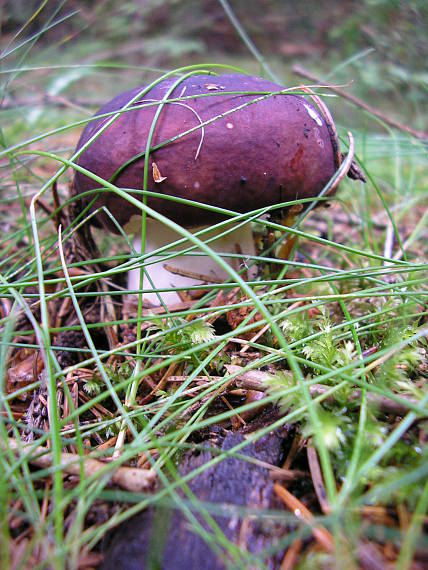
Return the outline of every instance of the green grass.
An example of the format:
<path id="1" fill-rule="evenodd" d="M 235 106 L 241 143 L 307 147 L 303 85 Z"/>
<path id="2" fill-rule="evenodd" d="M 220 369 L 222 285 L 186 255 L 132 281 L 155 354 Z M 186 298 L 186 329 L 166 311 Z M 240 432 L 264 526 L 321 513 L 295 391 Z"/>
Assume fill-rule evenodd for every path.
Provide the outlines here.
<path id="1" fill-rule="evenodd" d="M 165 316 L 144 313 L 140 292 L 138 308 L 130 318 L 123 314 L 123 281 L 130 266 L 147 267 L 147 254 L 135 251 L 125 235 L 111 237 L 95 231 L 100 258 L 68 263 L 66 256 L 72 235 L 90 218 L 87 212 L 58 231 L 54 219 L 65 215 L 74 201 L 68 195 L 78 135 L 100 102 L 128 87 L 156 81 L 179 66 L 182 73 L 193 73 L 210 51 L 195 31 L 193 43 L 173 26 L 167 43 L 164 29 L 145 46 L 147 63 L 114 55 L 128 40 L 119 25 L 134 13 L 130 4 L 121 13 L 109 6 L 76 16 L 65 5 L 53 14 L 44 2 L 22 25 L 7 31 L 1 57 L 0 90 L 5 101 L 24 101 L 24 106 L 1 109 L 0 188 L 0 379 L 0 550 L 1 568 L 76 568 L 89 551 L 96 552 L 107 531 L 149 505 L 177 505 L 214 550 L 227 550 L 237 568 L 264 567 L 263 556 L 244 553 L 227 541 L 213 518 L 220 506 L 197 502 L 187 484 L 198 472 L 180 478 L 176 468 L 183 452 L 208 445 L 192 443 L 195 435 L 260 405 L 256 401 L 211 412 L 219 394 L 230 390 L 238 372 L 227 372 L 226 364 L 240 365 L 240 377 L 249 371 L 265 371 L 265 402 L 278 403 L 281 412 L 274 424 L 261 427 L 230 453 L 234 454 L 275 427 L 294 423 L 298 434 L 312 443 L 319 459 L 329 512 L 322 512 L 308 478 L 304 486 L 294 482 L 287 487 L 310 508 L 318 523 L 333 533 L 334 551 L 328 554 L 316 550 L 309 527 L 285 507 L 261 516 L 295 525 L 274 548 L 281 552 L 302 536 L 307 538 L 295 568 L 359 566 L 357 552 L 370 542 L 385 562 L 387 549 L 396 568 L 411 568 L 426 549 L 428 450 L 426 443 L 427 389 L 427 240 L 428 176 L 425 142 L 396 131 L 324 89 L 320 90 L 338 122 L 343 151 L 347 148 L 347 129 L 355 135 L 356 155 L 368 178 L 367 185 L 343 181 L 333 209 L 317 209 L 290 228 L 259 218 L 265 210 L 242 215 L 226 211 L 222 231 L 252 219 L 257 234 L 273 237 L 253 261 L 263 269 L 260 280 L 247 281 L 205 243 L 204 231 L 194 235 L 147 207 L 148 191 L 136 197 L 106 180 L 103 185 L 174 230 L 181 238 L 162 252 L 173 261 L 177 246 L 184 243 L 189 252 L 203 249 L 230 275 L 228 283 L 214 285 L 202 301 Z M 346 84 L 353 79 L 357 95 L 402 121 L 424 130 L 423 104 L 424 76 L 386 35 L 396 67 L 383 52 L 364 49 L 353 34 L 358 23 L 350 18 L 333 29 L 346 47 L 328 51 L 317 73 L 332 82 Z M 280 82 L 297 90 L 301 81 L 291 75 L 272 46 L 263 57 L 246 30 L 245 18 L 221 1 L 237 33 L 239 49 L 231 58 L 219 51 L 217 67 L 242 66 L 253 72 L 278 76 Z M 159 480 L 156 492 L 137 492 L 108 486 L 117 465 L 133 465 L 144 456 Z M 183 378 L 178 384 L 166 383 L 149 402 L 140 403 L 148 377 L 155 386 L 168 370 Z M 116 458 L 90 477 L 84 475 L 85 456 L 111 458 L 116 446 Z M 289 260 L 275 260 L 276 246 L 292 235 L 300 238 Z M 65 476 L 62 452 L 74 452 L 80 472 Z M 232 292 L 237 287 L 239 293 L 212 309 L 206 305 L 221 290 Z M 237 318 L 235 329 L 217 330 L 209 325 L 210 319 Z M 33 466 L 40 447 L 49 444 L 50 466 Z M 60 344 L 78 332 L 85 342 L 71 347 Z M 374 78 L 393 73 L 402 81 L 374 83 Z M 380 400 L 399 405 L 400 413 L 383 411 Z M 55 180 L 61 204 L 57 212 L 50 190 Z M 61 365 L 65 347 L 79 362 Z M 376 26 L 385 33 L 369 3 L 363 3 Z M 381 517 L 369 518 L 368 510 L 385 508 Z M 382 2 L 382 8 L 393 20 L 398 14 Z M 253 22 L 257 39 L 266 24 Z M 225 458 L 221 452 L 199 471 Z M 148 140 L 144 186 L 148 189 Z M 200 511 L 207 526 L 202 527 L 193 512 Z M 109 516 L 97 519 L 99 504 Z M 18 444 L 18 453 L 9 446 L 12 437 Z M 307 469 L 302 453 L 296 461 Z M 37 403 L 44 414 L 29 409 Z"/>

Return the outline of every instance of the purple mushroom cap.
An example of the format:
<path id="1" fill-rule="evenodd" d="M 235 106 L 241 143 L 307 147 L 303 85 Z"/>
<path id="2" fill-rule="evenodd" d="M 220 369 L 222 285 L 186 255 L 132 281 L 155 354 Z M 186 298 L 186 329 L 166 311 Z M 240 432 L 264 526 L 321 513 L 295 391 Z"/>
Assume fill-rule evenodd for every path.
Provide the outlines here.
<path id="1" fill-rule="evenodd" d="M 182 80 L 167 99 L 182 99 L 165 104 L 155 125 L 151 148 L 175 138 L 151 153 L 148 190 L 242 213 L 296 199 L 316 197 L 335 173 L 341 162 L 334 126 L 305 97 L 279 92 L 285 88 L 264 79 L 239 74 L 221 75 L 195 75 Z M 154 104 L 124 112 L 78 157 L 78 164 L 108 181 L 123 165 L 130 162 L 114 179 L 114 184 L 122 188 L 143 190 L 144 158 L 140 155 L 145 151 L 147 140 L 158 105 Z M 204 209 L 181 204 L 161 197 L 148 196 L 147 205 L 176 222 L 189 227 L 208 225 L 223 218 L 219 215 Z M 141 214 L 137 208 L 107 189 L 99 194 L 93 208 L 105 206 L 122 226 L 135 214 Z M 162 100 L 178 78 L 172 77 L 162 81 L 134 103 L 133 107 Z M 139 87 L 117 96 L 98 111 L 98 115 L 118 111 L 145 88 Z M 78 150 L 110 119 L 101 117 L 88 123 L 78 143 Z M 76 172 L 73 187 L 77 194 L 101 187 L 84 174 Z M 104 212 L 100 221 L 113 231 L 115 226 Z M 191 129 L 195 130 L 183 136 L 177 136 Z M 277 93 L 268 97 L 262 94 Z M 208 121 L 202 128 L 197 126 Z"/>

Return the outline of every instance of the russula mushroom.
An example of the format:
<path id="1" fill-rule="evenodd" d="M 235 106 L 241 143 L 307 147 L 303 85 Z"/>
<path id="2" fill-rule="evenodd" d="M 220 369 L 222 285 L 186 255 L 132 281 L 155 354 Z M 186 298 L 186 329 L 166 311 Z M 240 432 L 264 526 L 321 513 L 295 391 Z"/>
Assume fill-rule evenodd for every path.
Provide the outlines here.
<path id="1" fill-rule="evenodd" d="M 194 232 L 225 219 L 224 215 L 211 210 L 183 204 L 166 198 L 175 197 L 243 213 L 292 200 L 316 197 L 334 175 L 342 161 L 335 127 L 328 112 L 310 103 L 310 98 L 286 93 L 284 88 L 264 79 L 238 74 L 216 76 L 199 74 L 182 78 L 170 77 L 156 84 L 140 98 L 142 87 L 120 94 L 98 111 L 97 116 L 121 110 L 137 97 L 136 101 L 102 131 L 109 117 L 92 120 L 86 127 L 78 144 L 77 151 L 93 139 L 76 160 L 79 166 L 126 190 L 143 190 L 144 152 L 151 132 L 148 190 L 163 196 L 147 195 L 147 205 L 176 223 Z M 171 291 L 160 293 L 165 304 L 177 302 L 179 298 L 175 289 L 209 281 L 223 280 L 228 275 L 202 251 L 161 261 L 169 252 L 164 252 L 146 259 L 150 279 L 145 276 L 143 286 L 146 291 L 154 287 Z M 93 208 L 105 207 L 122 227 L 135 234 L 137 241 L 141 232 L 141 210 L 110 190 L 99 193 Z M 223 254 L 233 254 L 229 262 L 239 266 L 239 254 L 250 257 L 256 255 L 249 221 L 222 238 L 210 240 L 210 247 Z M 180 235 L 160 222 L 147 218 L 145 253 L 149 254 L 179 239 Z M 85 192 L 101 186 L 83 173 L 76 170 L 73 187 L 75 193 Z M 128 286 L 132 291 L 139 288 L 139 270 L 130 272 Z M 106 228 L 117 231 L 116 226 L 105 212 L 100 212 L 99 219 Z M 155 293 L 147 293 L 143 300 L 159 305 L 159 296 Z M 178 251 L 193 245 L 188 242 L 174 249 Z M 207 236 L 214 239 L 219 232 L 211 231 Z M 249 276 L 256 276 L 252 268 Z"/>

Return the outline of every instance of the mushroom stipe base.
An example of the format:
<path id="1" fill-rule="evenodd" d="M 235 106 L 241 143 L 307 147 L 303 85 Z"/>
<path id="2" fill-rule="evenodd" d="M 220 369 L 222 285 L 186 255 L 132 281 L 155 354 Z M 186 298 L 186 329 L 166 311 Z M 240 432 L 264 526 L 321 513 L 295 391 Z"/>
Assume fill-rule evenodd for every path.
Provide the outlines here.
<path id="1" fill-rule="evenodd" d="M 222 268 L 207 254 L 196 247 L 189 240 L 177 247 L 170 245 L 179 240 L 182 236 L 156 220 L 147 219 L 147 230 L 144 251 L 144 255 L 152 254 L 144 260 L 143 295 L 143 302 L 145 306 L 173 305 L 181 301 L 179 290 L 186 292 L 189 288 L 206 284 L 208 289 L 211 283 L 220 283 L 228 280 L 231 276 Z M 257 267 L 251 263 L 251 257 L 257 255 L 251 226 L 250 222 L 222 236 L 226 231 L 224 227 L 207 231 L 204 235 L 199 237 L 215 252 L 224 258 L 234 270 L 244 272 L 247 279 L 255 279 L 257 275 Z M 128 291 L 140 291 L 140 279 L 141 267 L 128 271 Z M 138 221 L 134 217 L 131 224 L 135 234 L 134 241 L 135 250 L 143 255 L 141 239 L 135 230 L 138 225 Z M 205 229 L 202 226 L 190 230 L 193 234 Z M 193 251 L 186 254 L 180 253 L 194 246 Z M 160 249 L 170 246 L 158 253 Z M 158 292 L 145 292 L 154 290 Z"/>

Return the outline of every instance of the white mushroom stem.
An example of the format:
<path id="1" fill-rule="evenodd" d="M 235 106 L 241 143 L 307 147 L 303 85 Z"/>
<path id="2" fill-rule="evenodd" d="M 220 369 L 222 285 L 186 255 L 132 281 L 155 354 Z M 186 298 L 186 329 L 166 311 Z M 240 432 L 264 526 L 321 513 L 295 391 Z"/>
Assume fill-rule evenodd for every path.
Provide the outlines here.
<path id="1" fill-rule="evenodd" d="M 231 276 L 209 256 L 198 248 L 194 249 L 191 254 L 182 254 L 178 253 L 194 245 L 190 241 L 157 254 L 158 250 L 179 240 L 182 236 L 159 222 L 148 218 L 145 248 L 145 254 L 154 253 L 145 260 L 145 272 L 143 284 L 143 290 L 160 289 L 159 293 L 145 293 L 143 299 L 144 304 L 161 305 L 159 295 L 166 305 L 172 305 L 180 302 L 180 296 L 175 289 L 180 288 L 185 290 L 193 286 L 222 282 Z M 246 269 L 250 257 L 256 254 L 251 224 L 248 223 L 222 237 L 216 237 L 228 229 L 224 227 L 208 231 L 198 238 L 206 242 L 212 239 L 208 244 L 210 248 L 220 255 L 237 271 L 243 269 L 250 279 L 255 279 L 257 270 L 254 265 Z M 138 291 L 140 284 L 140 268 L 129 270 L 128 277 L 128 289 Z M 134 246 L 137 252 L 141 252 L 141 237 L 135 237 Z M 204 228 L 191 228 L 193 234 Z M 238 255 L 240 257 L 228 257 L 228 254 Z M 163 289 L 173 289 L 167 292 Z M 173 253 L 178 255 L 170 257 Z"/>

